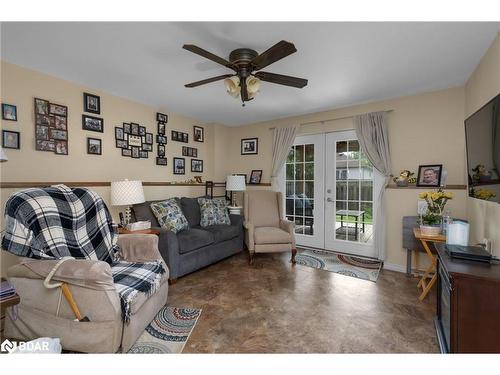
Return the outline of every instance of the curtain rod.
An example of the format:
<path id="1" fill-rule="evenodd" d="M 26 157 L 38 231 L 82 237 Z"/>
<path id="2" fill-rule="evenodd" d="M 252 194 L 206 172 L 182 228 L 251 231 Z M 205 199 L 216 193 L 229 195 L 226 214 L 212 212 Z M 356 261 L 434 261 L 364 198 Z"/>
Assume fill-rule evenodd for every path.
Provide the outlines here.
<path id="1" fill-rule="evenodd" d="M 353 118 L 358 115 L 351 115 L 349 116 L 348 116 L 333 118 L 322 120 L 313 121 L 302 123 L 301 122 L 300 126 L 318 123 L 323 123 L 331 121 L 341 120 L 346 119 Z M 384 112 L 389 113 L 394 111 L 394 109 L 388 109 L 390 110 L 377 111 L 380 112 Z M 269 130 L 272 130 L 276 128 L 277 127 L 270 127 Z"/>

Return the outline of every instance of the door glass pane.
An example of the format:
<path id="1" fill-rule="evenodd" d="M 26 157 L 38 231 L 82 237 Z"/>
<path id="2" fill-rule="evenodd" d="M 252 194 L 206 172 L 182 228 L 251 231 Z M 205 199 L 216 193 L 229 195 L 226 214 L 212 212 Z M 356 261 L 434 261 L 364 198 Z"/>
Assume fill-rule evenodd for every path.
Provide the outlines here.
<path id="1" fill-rule="evenodd" d="M 303 198 L 304 190 L 304 181 L 296 181 L 295 186 L 295 197 Z"/>
<path id="2" fill-rule="evenodd" d="M 306 181 L 305 184 L 305 196 L 308 198 L 314 198 L 314 182 L 312 181 Z"/>
<path id="3" fill-rule="evenodd" d="M 295 162 L 304 162 L 304 145 L 297 145 L 295 149 Z"/>
<path id="4" fill-rule="evenodd" d="M 302 163 L 299 163 L 295 164 L 295 180 L 304 180 L 304 164 Z"/>
<path id="5" fill-rule="evenodd" d="M 286 163 L 292 163 L 294 162 L 295 152 L 295 146 L 291 146 L 293 147 L 291 148 L 287 158 Z"/>
<path id="6" fill-rule="evenodd" d="M 308 180 L 313 180 L 314 178 L 314 163 L 306 163 L 304 164 L 305 168 L 305 179 Z"/>
<path id="7" fill-rule="evenodd" d="M 361 195 L 360 198 L 361 201 L 371 201 L 373 196 L 373 181 L 371 180 L 364 180 L 360 182 Z"/>
<path id="8" fill-rule="evenodd" d="M 286 164 L 286 180 L 293 180 L 294 178 L 294 164 Z"/>
<path id="9" fill-rule="evenodd" d="M 304 218 L 302 217 L 295 217 L 295 233 L 300 234 L 304 234 Z"/>
<path id="10" fill-rule="evenodd" d="M 339 141 L 341 142 L 336 142 L 336 160 L 339 161 L 343 160 L 347 160 L 347 142 L 345 141 Z"/>
<path id="11" fill-rule="evenodd" d="M 347 182 L 348 200 L 353 201 L 358 201 L 359 199 L 359 180 L 350 180 Z"/>
<path id="12" fill-rule="evenodd" d="M 336 188 L 336 196 L 337 200 L 347 200 L 347 182 L 343 181 L 337 181 Z"/>
<path id="13" fill-rule="evenodd" d="M 303 199 L 295 199 L 295 215 L 298 216 L 303 216 L 304 214 L 304 206 L 305 200 Z"/>
<path id="14" fill-rule="evenodd" d="M 313 229 L 314 223 L 314 218 L 312 217 L 305 217 L 304 220 L 304 234 L 311 235 L 315 234 L 314 233 L 314 227 Z"/>
<path id="15" fill-rule="evenodd" d="M 294 215 L 294 200 L 292 199 L 286 199 L 286 215 Z"/>
<path id="16" fill-rule="evenodd" d="M 310 162 L 314 161 L 314 144 L 306 144 L 305 147 L 305 162 Z"/>

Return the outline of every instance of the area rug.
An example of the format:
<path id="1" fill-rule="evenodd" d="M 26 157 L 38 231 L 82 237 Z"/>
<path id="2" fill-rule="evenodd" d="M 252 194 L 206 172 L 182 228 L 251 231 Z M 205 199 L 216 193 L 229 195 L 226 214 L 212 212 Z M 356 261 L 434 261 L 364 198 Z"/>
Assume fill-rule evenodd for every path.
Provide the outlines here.
<path id="1" fill-rule="evenodd" d="M 154 354 L 181 353 L 191 333 L 194 328 L 202 310 L 200 309 L 180 308 L 165 306 L 158 313 L 152 322 L 147 326 L 145 330 L 128 353 Z"/>
<path id="2" fill-rule="evenodd" d="M 299 251 L 295 258 L 297 264 L 319 269 L 325 270 L 343 275 L 376 282 L 378 278 L 382 263 L 376 260 L 326 251 L 316 250 L 299 250 Z"/>

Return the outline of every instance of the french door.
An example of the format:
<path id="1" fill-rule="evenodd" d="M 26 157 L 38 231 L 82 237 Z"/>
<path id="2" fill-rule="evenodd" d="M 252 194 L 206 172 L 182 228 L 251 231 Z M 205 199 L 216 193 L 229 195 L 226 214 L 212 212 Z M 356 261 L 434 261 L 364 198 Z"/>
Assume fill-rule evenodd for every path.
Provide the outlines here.
<path id="1" fill-rule="evenodd" d="M 378 206 L 374 197 L 378 197 L 383 184 L 383 178 L 373 167 L 361 150 L 354 131 L 343 131 L 330 133 L 297 137 L 291 150 L 285 165 L 283 186 L 285 191 L 284 195 L 287 219 L 295 222 L 296 241 L 299 245 L 376 258 L 378 253 L 374 246 L 375 219 Z"/>

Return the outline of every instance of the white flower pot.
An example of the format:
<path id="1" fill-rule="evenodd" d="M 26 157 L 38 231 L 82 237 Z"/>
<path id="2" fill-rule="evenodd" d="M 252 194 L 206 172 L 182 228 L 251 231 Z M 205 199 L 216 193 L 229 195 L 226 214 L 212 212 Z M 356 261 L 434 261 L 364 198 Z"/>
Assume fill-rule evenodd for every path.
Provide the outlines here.
<path id="1" fill-rule="evenodd" d="M 439 225 L 420 225 L 420 231 L 423 236 L 432 237 L 434 237 L 440 235 L 441 231 L 441 226 Z"/>

